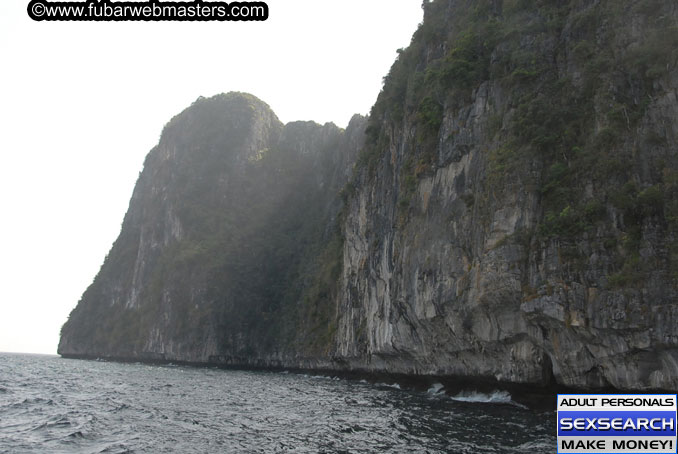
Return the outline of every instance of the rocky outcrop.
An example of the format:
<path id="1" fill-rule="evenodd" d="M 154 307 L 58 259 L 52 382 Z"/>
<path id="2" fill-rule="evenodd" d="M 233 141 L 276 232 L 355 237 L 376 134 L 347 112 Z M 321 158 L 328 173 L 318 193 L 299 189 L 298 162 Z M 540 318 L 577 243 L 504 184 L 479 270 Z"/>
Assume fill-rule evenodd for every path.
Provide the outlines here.
<path id="1" fill-rule="evenodd" d="M 675 251 L 676 232 L 668 200 L 674 190 L 669 175 L 676 175 L 677 90 L 676 51 L 664 53 L 653 39 L 659 20 L 676 36 L 677 8 L 668 2 L 657 2 L 651 13 L 639 1 L 616 7 L 610 2 L 579 2 L 529 9 L 512 2 L 480 2 L 475 9 L 465 2 L 443 1 L 429 3 L 424 28 L 393 68 L 370 122 L 377 135 L 372 167 L 356 174 L 355 195 L 347 206 L 342 297 L 339 304 L 338 356 L 348 358 L 353 366 L 406 373 L 482 377 L 516 383 L 557 383 L 578 388 L 678 388 Z M 457 70 L 480 75 L 467 86 Z M 600 59 L 597 70 L 580 57 L 583 48 L 587 57 Z M 646 59 L 657 58 L 658 73 L 651 76 Z M 416 98 L 417 76 L 429 81 Z M 424 34 L 452 34 L 445 43 Z M 432 114 L 438 115 L 431 132 L 426 130 Z M 446 24 L 426 29 L 426 21 Z M 514 43 L 505 39 L 515 33 Z"/>
<path id="2" fill-rule="evenodd" d="M 559 384 L 578 388 L 671 389 L 678 388 L 678 49 L 678 7 L 672 2 L 551 1 L 437 0 L 424 3 L 425 19 L 408 48 L 400 53 L 368 120 L 356 116 L 346 129 L 301 122 L 282 125 L 264 103 L 248 95 L 234 93 L 200 100 L 168 124 L 157 147 L 150 152 L 138 182 L 120 236 L 93 283 L 63 329 L 59 353 L 69 356 L 132 358 L 446 376 L 533 385 Z"/>
<path id="3" fill-rule="evenodd" d="M 365 128 L 365 119 L 355 115 L 345 132 L 332 124 L 320 125 L 309 121 L 282 125 L 267 105 L 252 95 L 233 93 L 200 100 L 170 121 L 163 131 L 159 144 L 149 153 L 133 194 L 121 232 L 93 284 L 87 290 L 63 328 L 58 353 L 67 356 L 224 363 L 256 363 L 264 356 L 274 362 L 282 349 L 306 332 L 297 319 L 315 319 L 303 309 L 296 309 L 294 303 L 304 296 L 304 289 L 314 284 L 316 257 L 334 235 L 340 203 L 338 193 L 346 183 Z"/>

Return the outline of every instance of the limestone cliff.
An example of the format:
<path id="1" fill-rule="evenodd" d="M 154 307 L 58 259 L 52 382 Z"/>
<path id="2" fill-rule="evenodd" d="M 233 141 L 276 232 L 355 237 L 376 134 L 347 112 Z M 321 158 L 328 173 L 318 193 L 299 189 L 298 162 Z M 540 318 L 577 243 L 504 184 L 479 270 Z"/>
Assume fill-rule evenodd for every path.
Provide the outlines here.
<path id="1" fill-rule="evenodd" d="M 425 19 L 408 48 L 399 53 L 368 121 L 356 117 L 346 130 L 309 123 L 280 124 L 266 105 L 248 95 L 232 94 L 200 100 L 168 124 L 157 147 L 149 154 L 118 239 L 97 277 L 64 327 L 59 351 L 64 355 L 176 360 L 230 364 L 343 369 L 454 376 L 539 385 L 550 383 L 586 388 L 611 386 L 621 389 L 678 388 L 678 6 L 673 1 L 437 0 L 424 2 Z"/>
<path id="2" fill-rule="evenodd" d="M 336 287 L 336 272 L 331 279 L 321 274 L 332 261 L 329 248 L 339 260 L 337 217 L 340 206 L 339 192 L 348 180 L 363 134 L 365 119 L 356 115 L 345 132 L 332 124 L 320 125 L 310 122 L 295 122 L 283 126 L 267 105 L 249 94 L 231 93 L 207 99 L 201 98 L 167 124 L 156 147 L 148 155 L 133 194 L 121 231 L 98 275 L 62 329 L 59 353 L 68 356 L 201 362 L 255 363 L 266 354 L 268 363 L 290 344 L 297 350 L 316 352 L 329 341 L 306 333 L 328 323 L 328 313 L 315 309 L 315 300 L 304 305 L 298 302 L 311 297 L 309 292 L 329 292 Z"/>
<path id="3" fill-rule="evenodd" d="M 426 4 L 426 22 L 391 71 L 370 119 L 370 137 L 347 209 L 342 298 L 339 304 L 338 355 L 359 366 L 412 373 L 474 376 L 521 383 L 547 383 L 552 377 L 559 383 L 576 387 L 677 388 L 678 382 L 676 262 L 676 188 L 678 121 L 676 50 L 678 9 L 673 2 L 482 2 L 438 1 Z"/>

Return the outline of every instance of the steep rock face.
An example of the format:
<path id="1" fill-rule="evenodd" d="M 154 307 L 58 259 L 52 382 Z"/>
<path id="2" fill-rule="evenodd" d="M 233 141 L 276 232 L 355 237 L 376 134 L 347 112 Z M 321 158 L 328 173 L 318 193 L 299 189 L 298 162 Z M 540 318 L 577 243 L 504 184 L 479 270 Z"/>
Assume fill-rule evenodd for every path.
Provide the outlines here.
<path id="1" fill-rule="evenodd" d="M 672 2 L 570 2 L 470 2 L 446 0 L 425 4 L 426 21 L 392 69 L 369 123 L 371 135 L 347 210 L 343 273 L 344 291 L 339 306 L 337 353 L 355 367 L 411 373 L 480 377 L 518 383 L 558 383 L 575 387 L 660 388 L 675 389 L 678 385 L 676 258 L 675 187 L 678 152 L 678 76 L 675 47 L 666 47 L 658 41 L 677 42 L 678 7 Z"/>
<path id="2" fill-rule="evenodd" d="M 678 388 L 678 8 L 674 1 L 436 0 L 424 2 L 425 20 L 390 71 L 368 121 L 356 115 L 345 130 L 305 121 L 282 125 L 264 102 L 237 92 L 199 100 L 167 124 L 158 146 L 149 153 L 118 238 L 97 277 L 63 327 L 59 352 L 65 356 L 173 360 L 207 363 L 396 372 L 540 385 L 554 383 L 583 388 Z"/>
<path id="3" fill-rule="evenodd" d="M 305 309 L 295 309 L 293 304 L 308 285 L 297 278 L 303 273 L 312 284 L 314 256 L 334 233 L 339 204 L 337 194 L 347 180 L 366 120 L 356 115 L 345 132 L 330 123 L 322 126 L 308 121 L 282 125 L 267 105 L 249 94 L 231 93 L 200 100 L 170 121 L 163 131 L 159 144 L 149 154 L 134 191 L 120 235 L 94 281 L 63 328 L 58 353 L 69 356 L 104 357 L 200 362 L 257 363 L 260 357 L 275 358 L 295 337 L 304 336 L 304 327 L 296 327 L 298 318 L 305 316 Z"/>

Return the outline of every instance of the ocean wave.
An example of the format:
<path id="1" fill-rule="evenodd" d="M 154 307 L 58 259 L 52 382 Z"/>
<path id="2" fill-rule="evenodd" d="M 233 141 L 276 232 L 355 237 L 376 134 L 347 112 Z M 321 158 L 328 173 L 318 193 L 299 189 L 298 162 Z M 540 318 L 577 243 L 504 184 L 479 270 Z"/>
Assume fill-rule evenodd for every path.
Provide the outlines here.
<path id="1" fill-rule="evenodd" d="M 30 365 L 14 364 L 0 378 L 0 385 L 9 389 L 12 394 L 0 394 L 0 400 L 8 404 L 0 409 L 0 451 L 29 453 L 78 452 L 120 454 L 132 452 L 179 452 L 188 454 L 208 452 L 280 452 L 303 442 L 309 452 L 341 451 L 374 452 L 377 445 L 385 452 L 411 452 L 413 446 L 430 452 L 489 453 L 545 452 L 546 441 L 555 444 L 555 436 L 551 436 L 556 414 L 525 411 L 513 406 L 455 402 L 449 399 L 450 388 L 429 382 L 430 393 L 397 391 L 402 385 L 391 379 L 382 383 L 365 380 L 360 386 L 354 381 L 318 374 L 316 378 L 287 375 L 140 366 L 130 364 L 83 362 L 17 357 Z M 506 402 L 515 405 L 508 394 L 456 394 L 455 398 L 470 401 Z M 31 387 L 21 389 L 20 382 L 7 384 L 17 371 L 22 372 Z M 488 437 L 478 438 L 480 428 L 487 428 Z M 535 428 L 535 435 L 527 435 L 525 430 Z"/>
<path id="2" fill-rule="evenodd" d="M 534 452 L 548 452 L 551 448 L 553 444 L 553 440 L 548 437 L 541 437 L 540 439 L 532 440 L 522 444 L 513 448 L 512 447 L 512 451 L 517 453 Z"/>
<path id="3" fill-rule="evenodd" d="M 69 439 L 73 439 L 77 440 L 84 439 L 86 438 L 84 434 L 80 431 L 76 431 L 76 432 L 71 433 L 66 437 Z"/>
<path id="4" fill-rule="evenodd" d="M 54 406 L 55 404 L 52 399 L 48 399 L 37 397 L 36 398 L 30 397 L 31 398 L 26 398 L 20 402 L 15 402 L 10 405 L 11 408 L 20 409 L 27 408 L 31 408 L 36 406 L 40 407 L 45 406 Z"/>
<path id="5" fill-rule="evenodd" d="M 430 395 L 444 395 L 444 386 L 440 383 L 434 383 L 426 392 Z"/>
<path id="6" fill-rule="evenodd" d="M 65 416 L 58 415 L 50 418 L 45 422 L 38 425 L 31 429 L 33 431 L 39 431 L 44 429 L 59 428 L 63 428 L 73 426 L 73 423 Z"/>
<path id="7" fill-rule="evenodd" d="M 401 388 L 399 384 L 397 383 L 390 384 L 384 383 L 378 383 L 377 386 L 386 387 L 400 390 Z"/>
<path id="8" fill-rule="evenodd" d="M 134 452 L 134 451 L 130 449 L 126 446 L 122 444 L 117 444 L 109 446 L 108 446 L 99 451 L 100 454 L 126 454 Z"/>
<path id="9" fill-rule="evenodd" d="M 522 408 L 528 408 L 514 401 L 510 393 L 505 391 L 496 390 L 490 393 L 483 393 L 475 391 L 463 391 L 456 395 L 449 398 L 452 400 L 461 402 L 480 403 L 504 404 L 513 405 Z"/>
<path id="10" fill-rule="evenodd" d="M 462 454 L 474 454 L 480 452 L 487 453 L 491 453 L 500 452 L 498 448 L 488 446 L 459 440 L 453 440 L 448 444 L 447 449 L 451 452 Z"/>

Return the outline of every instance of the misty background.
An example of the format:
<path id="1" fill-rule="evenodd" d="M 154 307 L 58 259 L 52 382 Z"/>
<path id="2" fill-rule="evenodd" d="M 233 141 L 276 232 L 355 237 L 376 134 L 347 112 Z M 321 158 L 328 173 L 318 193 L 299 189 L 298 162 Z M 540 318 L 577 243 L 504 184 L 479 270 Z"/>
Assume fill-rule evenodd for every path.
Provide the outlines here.
<path id="1" fill-rule="evenodd" d="M 55 353 L 62 324 L 92 281 L 117 235 L 145 155 L 158 141 L 163 125 L 199 97 L 230 91 L 250 92 L 269 104 L 282 121 L 311 120 L 346 126 L 353 113 L 368 114 L 399 48 L 407 46 L 422 17 L 421 0 L 349 0 L 338 2 L 303 0 L 268 0 L 270 18 L 263 22 L 33 22 L 26 13 L 27 0 L 7 0 L 0 3 L 0 154 L 0 202 L 4 213 L 0 225 L 0 352 Z"/>

